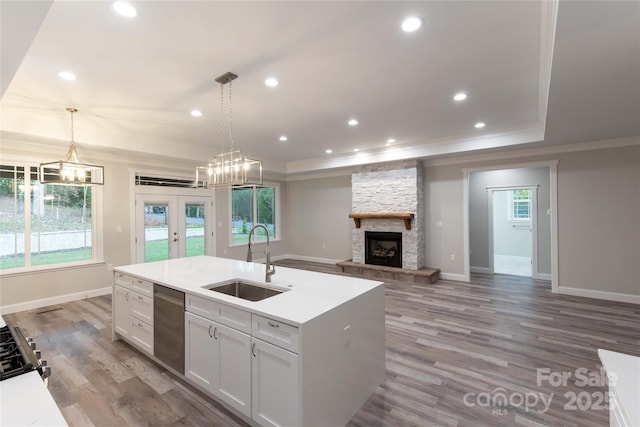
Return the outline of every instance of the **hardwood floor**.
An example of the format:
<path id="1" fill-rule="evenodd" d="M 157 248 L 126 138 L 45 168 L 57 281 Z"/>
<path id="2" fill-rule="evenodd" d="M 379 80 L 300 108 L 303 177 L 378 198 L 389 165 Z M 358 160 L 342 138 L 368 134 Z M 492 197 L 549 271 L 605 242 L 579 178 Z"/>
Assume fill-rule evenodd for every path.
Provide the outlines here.
<path id="1" fill-rule="evenodd" d="M 441 280 L 432 286 L 391 280 L 386 282 L 386 316 L 387 378 L 350 422 L 348 426 L 488 426 L 505 425 L 608 426 L 608 412 L 602 399 L 608 391 L 601 378 L 597 349 L 602 348 L 640 356 L 640 305 L 629 304 L 552 294 L 548 285 L 520 277 L 473 275 L 471 284 Z M 53 369 L 48 388 L 71 426 L 147 425 L 244 426 L 243 422 L 218 404 L 121 341 L 111 342 L 111 297 L 104 296 L 3 316 L 7 322 L 21 327 L 32 336 Z M 332 265 L 284 260 L 277 265 L 338 274 Z M 562 372 L 568 377 L 565 384 L 554 383 Z"/>

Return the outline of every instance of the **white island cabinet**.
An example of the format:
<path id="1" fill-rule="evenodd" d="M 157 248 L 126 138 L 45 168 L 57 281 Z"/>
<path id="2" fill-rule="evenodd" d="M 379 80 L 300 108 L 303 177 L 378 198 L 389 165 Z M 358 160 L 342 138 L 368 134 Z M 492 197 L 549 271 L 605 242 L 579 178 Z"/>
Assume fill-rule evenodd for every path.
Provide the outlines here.
<path id="1" fill-rule="evenodd" d="M 129 340 L 140 349 L 153 355 L 153 283 L 118 272 L 114 276 L 113 303 L 113 331 L 123 337 Z"/>
<path id="2" fill-rule="evenodd" d="M 115 319 L 120 312 L 118 305 L 127 303 L 118 281 L 118 274 L 124 274 L 134 280 L 162 285 L 185 293 L 185 379 L 217 400 L 250 424 L 268 426 L 338 426 L 347 424 L 385 378 L 385 338 L 384 284 L 376 281 L 279 267 L 270 284 L 265 282 L 265 265 L 205 256 L 200 256 L 114 268 L 114 335 L 139 346 L 120 323 Z M 238 279 L 285 291 L 259 301 L 251 301 L 209 290 L 210 285 Z M 134 315 L 129 305 L 129 317 L 137 319 Z"/>

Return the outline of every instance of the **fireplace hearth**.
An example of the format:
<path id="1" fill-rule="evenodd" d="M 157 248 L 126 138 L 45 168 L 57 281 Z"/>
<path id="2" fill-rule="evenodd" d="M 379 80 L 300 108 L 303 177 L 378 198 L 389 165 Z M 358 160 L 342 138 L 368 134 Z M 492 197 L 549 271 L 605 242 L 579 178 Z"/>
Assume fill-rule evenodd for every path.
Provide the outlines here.
<path id="1" fill-rule="evenodd" d="M 402 233 L 398 232 L 379 232 L 365 231 L 365 264 L 388 266 L 402 268 Z"/>

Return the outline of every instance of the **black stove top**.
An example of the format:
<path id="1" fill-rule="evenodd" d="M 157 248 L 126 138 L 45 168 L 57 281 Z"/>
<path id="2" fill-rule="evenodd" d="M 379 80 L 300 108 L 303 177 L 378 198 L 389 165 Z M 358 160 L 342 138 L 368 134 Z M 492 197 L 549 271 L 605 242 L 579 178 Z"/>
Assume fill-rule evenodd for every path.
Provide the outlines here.
<path id="1" fill-rule="evenodd" d="M 48 376 L 49 369 L 44 369 L 39 357 L 39 352 L 35 348 L 35 343 L 29 339 L 26 338 L 18 327 L 5 326 L 0 329 L 0 380 L 3 380 L 36 370 L 44 377 Z"/>

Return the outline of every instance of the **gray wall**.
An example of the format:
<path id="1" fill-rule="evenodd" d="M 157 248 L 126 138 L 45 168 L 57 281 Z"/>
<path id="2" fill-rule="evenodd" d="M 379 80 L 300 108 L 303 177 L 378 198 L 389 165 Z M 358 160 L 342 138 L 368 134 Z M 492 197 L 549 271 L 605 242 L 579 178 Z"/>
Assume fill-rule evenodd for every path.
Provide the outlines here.
<path id="1" fill-rule="evenodd" d="M 488 205 L 487 188 L 505 186 L 533 186 L 538 185 L 538 204 L 537 208 L 538 226 L 538 273 L 551 274 L 551 263 L 550 252 L 551 248 L 550 217 L 547 212 L 550 207 L 549 168 L 544 167 L 540 168 L 522 168 L 475 172 L 469 173 L 469 214 L 470 266 L 480 268 L 489 268 L 489 248 Z"/>
<path id="2" fill-rule="evenodd" d="M 104 197 L 104 213 L 103 217 L 104 235 L 104 258 L 105 262 L 86 266 L 59 269 L 5 276 L 1 278 L 0 293 L 0 305 L 4 306 L 42 299 L 53 298 L 69 294 L 90 295 L 97 290 L 110 286 L 112 282 L 112 271 L 107 270 L 107 264 L 118 265 L 130 264 L 130 242 L 131 234 L 129 216 L 129 207 L 132 199 L 129 194 L 128 169 L 126 165 L 104 162 L 105 170 L 105 183 L 102 190 Z M 116 232 L 120 226 L 122 232 Z"/>
<path id="3" fill-rule="evenodd" d="M 515 221 L 509 219 L 509 213 L 510 205 L 509 201 L 510 191 L 495 191 L 493 194 L 493 254 L 508 256 L 532 258 L 532 239 L 531 220 L 519 220 Z"/>
<path id="4" fill-rule="evenodd" d="M 468 168 L 549 160 L 558 160 L 558 231 L 559 287 L 579 289 L 585 291 L 601 291 L 640 296 L 640 202 L 640 145 L 633 146 L 534 156 L 479 162 L 470 162 L 460 165 L 425 166 L 425 189 L 427 197 L 427 265 L 441 268 L 444 273 L 463 274 L 464 262 L 462 257 L 456 257 L 455 262 L 448 259 L 449 254 L 461 254 L 463 249 L 463 169 Z M 434 224 L 439 218 L 443 222 L 440 228 Z"/>
<path id="5" fill-rule="evenodd" d="M 351 175 L 304 180 L 289 181 L 287 184 L 288 194 L 286 202 L 288 247 L 289 253 L 297 256 L 341 261 L 351 259 L 351 235 L 353 226 L 353 220 L 348 218 L 351 208 Z"/>
<path id="6" fill-rule="evenodd" d="M 463 168 L 522 163 L 544 160 L 558 160 L 558 195 L 559 287 L 591 291 L 605 291 L 640 296 L 640 156 L 640 145 L 625 147 L 536 156 L 431 167 L 425 162 L 424 183 L 426 219 L 426 265 L 439 268 L 451 278 L 461 278 L 464 272 L 463 211 Z M 89 293 L 111 285 L 112 277 L 105 264 L 125 265 L 130 263 L 130 244 L 132 236 L 129 214 L 132 197 L 129 193 L 129 163 L 101 162 L 105 164 L 104 209 L 104 264 L 15 275 L 3 276 L 0 285 L 0 304 L 4 306 L 76 293 Z M 283 241 L 274 246 L 274 255 L 287 254 L 326 260 L 343 260 L 351 257 L 350 239 L 353 222 L 348 217 L 351 205 L 351 176 L 346 175 L 287 182 L 282 195 L 283 213 Z M 246 248 L 229 249 L 227 240 L 217 241 L 217 255 L 240 259 L 244 257 Z M 217 196 L 217 221 L 225 230 L 228 213 L 228 198 L 220 192 Z"/>

